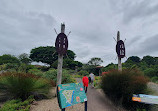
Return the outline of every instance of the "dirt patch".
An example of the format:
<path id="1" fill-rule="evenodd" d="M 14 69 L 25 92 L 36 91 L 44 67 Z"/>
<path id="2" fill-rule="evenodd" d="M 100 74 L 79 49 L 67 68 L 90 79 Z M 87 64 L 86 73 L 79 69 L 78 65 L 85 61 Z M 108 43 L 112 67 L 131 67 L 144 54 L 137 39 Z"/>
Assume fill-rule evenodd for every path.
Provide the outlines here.
<path id="1" fill-rule="evenodd" d="M 49 95 L 50 99 L 46 99 L 38 101 L 35 101 L 31 106 L 30 111 L 61 111 L 61 109 L 60 109 L 58 104 L 57 97 L 55 97 L 55 92 L 56 92 L 55 88 L 52 88 Z M 81 104 L 77 104 L 73 106 L 71 106 L 66 108 L 67 111 L 84 111 L 84 103 L 79 103 Z"/>
<path id="2" fill-rule="evenodd" d="M 58 105 L 57 98 L 54 98 L 50 99 L 38 101 L 35 101 L 38 103 L 36 105 L 32 105 L 30 111 L 61 111 L 61 110 Z M 82 104 L 77 104 L 73 106 L 71 106 L 65 109 L 68 111 L 84 111 L 84 104 L 80 103 Z"/>

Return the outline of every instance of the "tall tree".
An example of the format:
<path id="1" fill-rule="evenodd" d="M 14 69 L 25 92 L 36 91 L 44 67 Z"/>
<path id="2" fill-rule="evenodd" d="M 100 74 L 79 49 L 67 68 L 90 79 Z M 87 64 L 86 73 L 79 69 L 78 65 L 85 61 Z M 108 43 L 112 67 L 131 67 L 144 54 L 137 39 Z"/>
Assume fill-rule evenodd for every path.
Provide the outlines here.
<path id="1" fill-rule="evenodd" d="M 101 58 L 93 57 L 95 58 L 91 58 L 91 60 L 87 63 L 90 65 L 98 66 L 102 64 L 100 63 L 103 63 L 103 60 Z"/>
<path id="2" fill-rule="evenodd" d="M 82 67 L 83 64 L 81 62 L 72 60 L 73 59 L 63 59 L 63 68 L 68 68 L 74 70 L 76 66 L 78 67 Z M 57 68 L 58 61 L 56 60 L 52 65 L 53 68 Z"/>
<path id="3" fill-rule="evenodd" d="M 132 56 L 128 58 L 126 62 L 131 61 L 134 63 L 138 63 L 142 60 L 137 56 Z"/>
<path id="4" fill-rule="evenodd" d="M 15 63 L 19 64 L 20 63 L 17 57 L 14 56 L 9 54 L 5 54 L 1 56 L 0 57 L 0 65 L 10 63 Z"/>
<path id="5" fill-rule="evenodd" d="M 30 57 L 33 61 L 45 63 L 49 64 L 51 67 L 51 63 L 52 64 L 58 59 L 58 55 L 56 51 L 55 47 L 51 46 L 44 46 L 46 47 L 42 46 L 40 47 L 39 47 L 32 49 L 30 53 Z M 68 50 L 66 55 L 64 55 L 64 58 L 68 58 L 74 60 L 76 56 L 74 55 L 76 55 L 73 51 L 69 50 Z"/>
<path id="6" fill-rule="evenodd" d="M 24 53 L 20 55 L 18 56 L 20 57 L 18 57 L 21 63 L 27 64 L 31 63 L 31 59 L 30 59 L 28 54 Z"/>
<path id="7" fill-rule="evenodd" d="M 156 63 L 156 58 L 155 58 L 151 56 L 144 56 L 142 60 L 143 63 L 143 61 L 149 65 L 155 65 Z"/>

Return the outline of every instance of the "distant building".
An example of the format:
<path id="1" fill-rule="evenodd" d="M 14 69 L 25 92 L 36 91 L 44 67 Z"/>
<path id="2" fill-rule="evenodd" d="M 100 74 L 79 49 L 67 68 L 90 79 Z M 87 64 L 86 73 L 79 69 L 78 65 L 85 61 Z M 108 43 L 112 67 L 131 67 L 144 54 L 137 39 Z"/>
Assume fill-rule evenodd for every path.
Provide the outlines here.
<path id="1" fill-rule="evenodd" d="M 98 76 L 101 76 L 102 72 L 101 73 L 101 68 L 103 68 L 103 66 L 96 66 L 96 71 Z"/>

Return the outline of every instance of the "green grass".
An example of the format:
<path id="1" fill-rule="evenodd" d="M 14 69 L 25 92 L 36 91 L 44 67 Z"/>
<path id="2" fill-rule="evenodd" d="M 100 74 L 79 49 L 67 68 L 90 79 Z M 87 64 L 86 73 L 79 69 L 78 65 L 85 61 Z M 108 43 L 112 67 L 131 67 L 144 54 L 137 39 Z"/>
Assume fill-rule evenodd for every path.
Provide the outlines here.
<path id="1" fill-rule="evenodd" d="M 23 101 L 20 99 L 16 99 L 8 101 L 4 104 L 2 108 L 0 108 L 0 111 L 29 111 L 30 107 L 30 104 L 34 101 L 33 96 L 30 96 L 27 100 Z"/>

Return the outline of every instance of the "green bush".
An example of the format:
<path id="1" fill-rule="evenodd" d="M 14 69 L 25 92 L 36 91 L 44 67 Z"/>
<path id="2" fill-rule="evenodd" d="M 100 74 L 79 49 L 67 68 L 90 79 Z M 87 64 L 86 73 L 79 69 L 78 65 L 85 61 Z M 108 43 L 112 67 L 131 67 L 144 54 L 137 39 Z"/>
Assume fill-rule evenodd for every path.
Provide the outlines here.
<path id="1" fill-rule="evenodd" d="M 83 70 L 82 70 L 78 72 L 78 74 L 83 76 L 84 75 L 89 75 L 89 73 L 87 71 Z"/>
<path id="2" fill-rule="evenodd" d="M 47 66 L 42 66 L 37 68 L 40 70 L 43 71 L 47 71 L 51 68 Z"/>
<path id="3" fill-rule="evenodd" d="M 145 75 L 151 78 L 155 76 L 158 76 L 158 73 L 155 71 L 158 71 L 152 68 L 147 68 L 144 72 Z"/>
<path id="4" fill-rule="evenodd" d="M 34 100 L 32 96 L 31 95 L 28 99 L 22 102 L 21 99 L 12 100 L 8 101 L 4 104 L 2 108 L 0 108 L 0 111 L 29 111 L 30 107 L 30 105 Z"/>
<path id="5" fill-rule="evenodd" d="M 51 67 L 51 69 L 44 73 L 43 76 L 44 77 L 48 79 L 54 80 L 56 84 L 57 78 L 57 70 L 56 69 L 52 69 Z"/>
<path id="6" fill-rule="evenodd" d="M 156 76 L 157 77 L 152 77 L 151 80 L 153 82 L 158 83 L 158 77 Z"/>
<path id="7" fill-rule="evenodd" d="M 69 83 L 75 83 L 76 81 L 72 76 L 70 73 L 70 71 L 68 70 L 63 69 L 62 74 L 62 84 Z M 54 81 L 55 81 L 56 84 L 57 78 L 57 70 L 55 69 L 50 69 L 50 70 L 44 73 L 43 76 L 44 77 L 48 79 L 50 79 Z"/>
<path id="8" fill-rule="evenodd" d="M 94 87 L 99 88 L 100 88 L 101 76 L 96 76 L 95 79 L 94 83 Z"/>
<path id="9" fill-rule="evenodd" d="M 38 76 L 43 76 L 43 72 L 40 70 L 35 68 L 33 69 L 28 70 L 28 73 L 37 75 Z"/>
<path id="10" fill-rule="evenodd" d="M 32 74 L 20 73 L 14 73 L 6 72 L 8 73 L 4 73 L 0 75 L 0 87 L 1 91 L 5 93 L 9 96 L 16 98 L 22 98 L 20 99 L 25 100 L 28 96 L 32 95 L 36 95 L 40 94 L 44 95 L 48 93 L 50 88 L 51 88 L 51 85 L 55 85 L 51 81 Z"/>
<path id="11" fill-rule="evenodd" d="M 68 70 L 63 70 L 62 83 L 62 84 L 69 83 L 76 83 L 75 77 L 74 79 Z"/>
<path id="12" fill-rule="evenodd" d="M 102 77 L 101 83 L 101 87 L 106 95 L 114 102 L 118 104 L 119 104 L 130 107 L 131 99 L 133 94 L 145 93 L 147 87 L 147 83 L 148 79 L 143 76 L 139 71 L 133 71 L 123 70 L 122 72 L 115 70 L 111 71 L 107 74 Z"/>
<path id="13" fill-rule="evenodd" d="M 80 75 L 76 74 L 78 75 L 73 75 L 74 78 L 82 78 L 84 76 Z"/>

